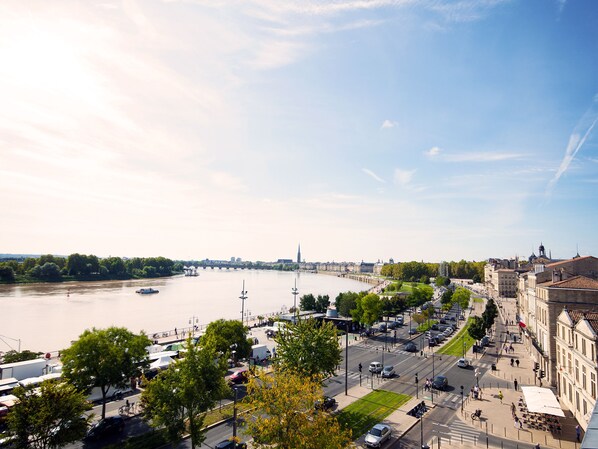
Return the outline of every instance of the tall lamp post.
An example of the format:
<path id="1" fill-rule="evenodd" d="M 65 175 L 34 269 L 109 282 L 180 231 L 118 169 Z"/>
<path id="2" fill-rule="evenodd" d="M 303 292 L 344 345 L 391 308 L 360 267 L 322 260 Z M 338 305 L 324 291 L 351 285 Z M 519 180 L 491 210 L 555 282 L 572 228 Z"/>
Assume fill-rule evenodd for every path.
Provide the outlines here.
<path id="1" fill-rule="evenodd" d="M 462 385 L 460 386 L 461 396 L 461 400 L 462 398 L 461 405 L 461 411 L 463 414 L 464 404 L 464 386 Z"/>
<path id="2" fill-rule="evenodd" d="M 299 293 L 296 284 L 296 280 L 295 278 L 295 283 L 293 289 L 292 287 L 292 292 L 294 299 L 294 312 L 295 316 L 298 316 L 296 302 L 297 296 Z"/>
<path id="3" fill-rule="evenodd" d="M 236 408 L 237 400 L 237 387 L 233 385 L 234 394 L 233 415 L 233 440 L 234 448 L 238 447 L 237 446 L 237 406 Z"/>
<path id="4" fill-rule="evenodd" d="M 244 323 L 244 307 L 245 301 L 247 298 L 247 291 L 245 290 L 244 283 L 244 279 L 242 289 L 241 296 L 238 298 L 242 300 L 241 320 L 243 326 Z"/>

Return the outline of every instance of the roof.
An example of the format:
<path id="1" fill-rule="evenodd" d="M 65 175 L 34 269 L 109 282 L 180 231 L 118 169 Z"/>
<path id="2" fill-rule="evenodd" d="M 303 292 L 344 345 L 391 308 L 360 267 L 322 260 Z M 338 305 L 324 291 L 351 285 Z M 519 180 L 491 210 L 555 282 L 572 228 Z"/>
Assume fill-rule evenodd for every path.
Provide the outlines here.
<path id="1" fill-rule="evenodd" d="M 567 310 L 567 312 L 574 323 L 578 323 L 581 320 L 585 319 L 596 334 L 598 334 L 598 312 L 579 310 Z"/>
<path id="2" fill-rule="evenodd" d="M 598 290 L 598 281 L 584 276 L 579 275 L 560 281 L 552 282 L 548 282 L 540 284 L 540 286 L 545 287 L 556 288 L 579 289 L 593 289 Z"/>
<path id="3" fill-rule="evenodd" d="M 576 257 L 571 259 L 563 260 L 556 262 L 551 263 L 546 265 L 546 267 L 555 268 L 565 265 L 571 262 L 577 262 L 588 259 L 597 259 L 593 256 L 584 256 L 582 257 Z"/>

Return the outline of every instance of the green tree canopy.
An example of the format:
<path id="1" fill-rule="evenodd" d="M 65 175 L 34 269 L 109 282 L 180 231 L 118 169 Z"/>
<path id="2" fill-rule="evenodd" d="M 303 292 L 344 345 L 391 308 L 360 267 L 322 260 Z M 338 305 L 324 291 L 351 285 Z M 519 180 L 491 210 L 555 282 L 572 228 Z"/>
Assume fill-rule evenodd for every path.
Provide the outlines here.
<path id="1" fill-rule="evenodd" d="M 328 308 L 330 305 L 330 300 L 329 295 L 318 295 L 316 301 L 315 307 L 315 311 L 319 313 L 325 313 Z"/>
<path id="2" fill-rule="evenodd" d="M 230 355 L 232 345 L 236 345 L 237 357 L 242 358 L 249 357 L 251 350 L 251 343 L 247 337 L 247 328 L 238 320 L 228 320 L 220 319 L 210 323 L 207 327 L 205 333 L 201 339 L 200 345 L 204 348 L 208 348 L 217 354 Z"/>
<path id="3" fill-rule="evenodd" d="M 33 352 L 29 350 L 25 350 L 18 352 L 14 350 L 10 350 L 5 353 L 3 359 L 3 363 L 12 363 L 24 361 L 31 360 L 39 358 L 42 352 Z"/>
<path id="4" fill-rule="evenodd" d="M 141 369 L 147 365 L 147 358 L 146 347 L 152 343 L 145 334 L 135 335 L 125 328 L 117 327 L 111 327 L 106 329 L 97 329 L 87 330 L 67 349 L 62 352 L 63 370 L 64 378 L 82 391 L 89 391 L 94 387 L 99 387 L 102 394 L 102 418 L 105 417 L 106 398 L 110 387 L 123 387 L 128 384 L 131 378 L 140 375 Z"/>
<path id="5" fill-rule="evenodd" d="M 453 293 L 451 301 L 459 305 L 462 310 L 466 309 L 469 305 L 471 297 L 471 291 L 467 289 L 462 287 L 458 287 Z"/>
<path id="6" fill-rule="evenodd" d="M 218 356 L 211 348 L 201 348 L 192 344 L 190 337 L 187 341 L 188 349 L 183 359 L 178 360 L 150 382 L 142 393 L 141 399 L 145 416 L 153 427 L 164 427 L 171 442 L 179 441 L 186 431 L 190 434 L 192 449 L 199 445 L 205 439 L 203 425 L 205 413 L 215 405 L 216 401 L 227 396 L 230 392 L 224 378 L 226 371 L 224 360 Z"/>
<path id="7" fill-rule="evenodd" d="M 301 296 L 300 301 L 300 310 L 306 311 L 307 310 L 311 311 L 315 310 L 316 306 L 316 299 L 312 293 Z"/>
<path id="8" fill-rule="evenodd" d="M 283 331 L 278 333 L 274 340 L 278 343 L 276 354 L 276 363 L 280 370 L 296 372 L 308 377 L 318 375 L 333 375 L 336 367 L 341 363 L 341 349 L 338 341 L 336 327 L 331 323 L 321 323 L 313 319 L 303 319 L 294 324 L 288 325 Z"/>
<path id="9" fill-rule="evenodd" d="M 362 297 L 357 299 L 355 309 L 351 311 L 352 316 L 354 319 L 362 324 L 370 326 L 380 319 L 382 311 L 382 303 L 380 297 L 374 293 L 369 293 Z"/>
<path id="10" fill-rule="evenodd" d="M 85 395 L 68 383 L 49 380 L 42 383 L 39 389 L 18 387 L 13 391 L 19 400 L 7 416 L 7 423 L 10 435 L 16 436 L 16 444 L 18 448 L 28 448 L 41 449 L 61 447 L 80 439 L 85 435 L 90 418 L 82 418 L 83 414 L 91 409 L 91 405 L 86 399 Z"/>
<path id="11" fill-rule="evenodd" d="M 486 333 L 485 323 L 481 317 L 476 316 L 471 318 L 473 321 L 469 324 L 468 331 L 469 335 L 475 340 L 478 341 L 483 338 Z"/>
<path id="12" fill-rule="evenodd" d="M 335 306 L 340 316 L 347 317 L 351 317 L 351 310 L 355 309 L 357 300 L 360 296 L 365 296 L 365 293 L 362 295 L 360 293 L 350 292 L 339 293 L 335 300 Z"/>

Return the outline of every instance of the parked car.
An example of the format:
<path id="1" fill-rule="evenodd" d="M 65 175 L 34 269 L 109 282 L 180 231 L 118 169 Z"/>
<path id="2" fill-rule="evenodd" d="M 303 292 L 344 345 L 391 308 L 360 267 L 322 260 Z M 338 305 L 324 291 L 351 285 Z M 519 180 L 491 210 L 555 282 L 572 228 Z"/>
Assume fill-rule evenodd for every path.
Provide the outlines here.
<path id="1" fill-rule="evenodd" d="M 391 429 L 388 425 L 384 424 L 376 424 L 369 430 L 365 437 L 365 442 L 366 446 L 370 447 L 379 448 L 386 441 L 390 439 L 391 435 Z"/>
<path id="2" fill-rule="evenodd" d="M 102 419 L 93 425 L 91 427 L 88 431 L 85 438 L 87 440 L 95 440 L 103 438 L 109 435 L 113 435 L 124 431 L 125 423 L 124 418 L 119 415 L 114 416 L 110 416 Z"/>
<path id="3" fill-rule="evenodd" d="M 337 401 L 333 398 L 329 396 L 323 396 L 325 397 L 321 400 L 316 401 L 315 407 L 319 410 L 329 410 L 333 408 L 337 403 Z"/>
<path id="4" fill-rule="evenodd" d="M 457 362 L 457 366 L 461 368 L 466 368 L 470 365 L 468 360 L 464 358 L 460 358 Z"/>
<path id="5" fill-rule="evenodd" d="M 242 371 L 237 371 L 230 376 L 228 381 L 232 384 L 242 384 L 247 382 L 249 378 L 249 371 L 247 370 L 240 370 Z"/>
<path id="6" fill-rule="evenodd" d="M 381 323 L 378 327 L 379 331 L 383 333 L 386 332 L 387 332 L 387 324 L 385 323 Z"/>
<path id="7" fill-rule="evenodd" d="M 397 316 L 395 320 L 398 325 L 403 325 L 404 323 L 404 317 L 402 316 Z"/>
<path id="8" fill-rule="evenodd" d="M 409 342 L 405 344 L 404 349 L 405 351 L 410 352 L 417 352 L 417 346 L 416 344 L 412 342 Z"/>
<path id="9" fill-rule="evenodd" d="M 379 362 L 371 362 L 368 369 L 369 369 L 369 372 L 374 374 L 377 373 L 381 373 L 383 368 L 382 364 Z"/>
<path id="10" fill-rule="evenodd" d="M 414 335 L 418 333 L 419 332 L 415 329 L 417 328 L 414 328 L 410 329 L 408 333 L 410 334 L 408 335 Z"/>
<path id="11" fill-rule="evenodd" d="M 391 365 L 386 365 L 388 366 L 384 366 L 383 371 L 382 369 L 381 377 L 386 378 L 391 378 L 395 376 L 396 374 L 393 366 Z"/>
<path id="12" fill-rule="evenodd" d="M 490 342 L 490 337 L 486 335 L 480 341 L 481 346 L 488 346 Z"/>
<path id="13" fill-rule="evenodd" d="M 398 324 L 398 323 L 394 321 L 392 321 L 388 322 L 388 326 L 387 324 L 388 329 L 392 329 L 391 330 L 396 328 Z"/>
<path id="14" fill-rule="evenodd" d="M 433 380 L 432 383 L 432 387 L 438 390 L 445 390 L 448 385 L 448 380 L 446 376 L 441 375 L 437 375 Z"/>
<path id="15" fill-rule="evenodd" d="M 242 442 L 235 445 L 234 441 L 230 440 L 225 440 L 220 442 L 215 445 L 215 449 L 245 449 L 247 448 L 247 444 Z"/>

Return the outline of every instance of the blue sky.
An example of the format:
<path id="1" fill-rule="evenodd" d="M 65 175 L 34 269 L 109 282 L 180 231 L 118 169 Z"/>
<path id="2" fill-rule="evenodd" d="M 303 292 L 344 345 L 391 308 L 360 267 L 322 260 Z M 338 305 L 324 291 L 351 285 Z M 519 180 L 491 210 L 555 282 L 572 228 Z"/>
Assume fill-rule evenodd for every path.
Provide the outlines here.
<path id="1" fill-rule="evenodd" d="M 9 1 L 0 3 L 0 115 L 0 252 L 68 254 L 74 252 L 124 256 L 161 255 L 174 258 L 230 258 L 269 260 L 294 257 L 298 242 L 307 261 L 446 260 L 528 256 L 542 242 L 556 259 L 598 253 L 598 121 L 598 3 L 591 1 L 477 1 L 341 0 L 333 2 L 260 0 L 230 1 L 104 1 Z"/>

